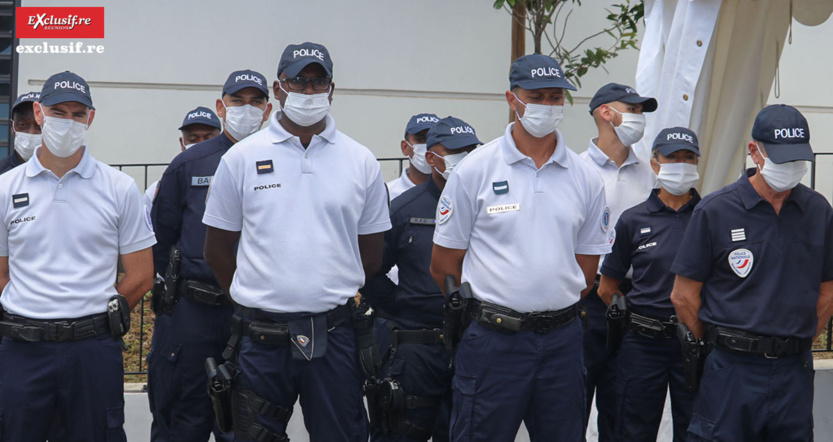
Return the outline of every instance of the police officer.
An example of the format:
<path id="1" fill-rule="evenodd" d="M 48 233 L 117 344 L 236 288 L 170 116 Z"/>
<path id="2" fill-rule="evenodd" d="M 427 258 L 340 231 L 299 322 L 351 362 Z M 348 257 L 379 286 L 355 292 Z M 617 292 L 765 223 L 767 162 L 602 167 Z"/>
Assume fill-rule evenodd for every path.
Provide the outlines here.
<path id="1" fill-rule="evenodd" d="M 693 404 L 693 394 L 686 390 L 681 347 L 676 335 L 676 326 L 672 320 L 674 310 L 670 298 L 674 277 L 669 270 L 693 210 L 701 198 L 693 187 L 699 178 L 697 166 L 700 153 L 696 133 L 686 128 L 674 127 L 661 130 L 654 141 L 651 165 L 661 187 L 652 192 L 646 201 L 625 211 L 616 225 L 616 237 L 611 253 L 605 257 L 598 294 L 609 305 L 614 292 L 621 295 L 621 285 L 632 266 L 633 272 L 633 287 L 627 295 L 628 330 L 622 341 L 617 363 L 617 380 L 616 439 L 624 441 L 639 441 L 656 440 L 668 390 L 671 398 L 675 441 L 685 442 Z"/>
<path id="2" fill-rule="evenodd" d="M 604 181 L 606 198 L 610 209 L 610 223 L 615 226 L 623 211 L 644 201 L 654 187 L 654 174 L 648 161 L 641 161 L 631 146 L 642 138 L 645 125 L 645 112 L 654 112 L 658 102 L 653 98 L 640 96 L 632 87 L 615 83 L 609 83 L 598 90 L 590 101 L 590 113 L 593 117 L 598 130 L 598 137 L 591 140 L 587 149 L 580 155 L 600 173 Z M 586 307 L 588 327 L 584 335 L 584 362 L 587 372 L 586 381 L 587 391 L 586 417 L 589 422 L 594 394 L 598 416 L 597 420 L 599 440 L 603 442 L 613 440 L 616 412 L 615 381 L 616 369 L 616 355 L 607 353 L 606 344 L 606 333 L 605 306 L 594 289 L 580 302 Z M 630 273 L 622 289 L 627 293 L 630 283 Z M 615 238 L 615 230 L 610 229 L 610 243 Z"/>
<path id="3" fill-rule="evenodd" d="M 181 133 L 179 140 L 181 152 L 183 152 L 196 144 L 212 138 L 220 134 L 222 130 L 219 118 L 213 111 L 205 107 L 197 107 L 186 114 L 182 124 L 178 129 Z M 151 207 L 154 199 L 159 181 L 157 180 L 150 184 L 147 188 L 144 195 L 144 200 L 147 207 Z"/>
<path id="4" fill-rule="evenodd" d="M 271 110 L 266 79 L 260 73 L 249 70 L 231 72 L 223 87 L 222 96 L 216 100 L 217 113 L 225 122 L 225 131 L 220 135 L 197 144 L 176 156 L 162 176 L 151 214 L 158 242 L 154 248 L 155 272 L 166 275 L 166 290 L 172 295 L 157 299 L 160 293 L 155 293 L 153 303 L 157 311 L 151 352 L 148 357 L 148 376 L 149 399 L 153 416 L 152 439 L 156 441 L 207 441 L 212 431 L 214 416 L 205 383 L 205 359 L 211 357 L 219 359 L 230 336 L 232 305 L 219 286 L 203 257 L 205 227 L 201 221 L 205 208 L 208 187 L 222 156 L 237 142 L 256 132 L 268 117 Z M 207 120 L 216 117 L 212 113 L 197 109 L 191 114 L 206 127 L 216 130 Z M 214 431 L 217 440 L 231 440 L 233 436 Z"/>
<path id="5" fill-rule="evenodd" d="M 538 54 L 519 57 L 512 65 L 509 90 L 504 94 L 516 117 L 502 136 L 471 153 L 452 173 L 439 201 L 431 267 L 431 273 L 439 285 L 447 274 L 470 284 L 474 299 L 474 320 L 465 331 L 456 354 L 451 431 L 453 440 L 513 441 L 523 419 L 533 440 L 583 440 L 585 396 L 582 356 L 582 326 L 576 318 L 580 296 L 592 287 L 600 255 L 608 253 L 609 210 L 605 206 L 604 184 L 596 171 L 567 147 L 557 127 L 561 121 L 565 89 L 574 90 L 553 58 Z"/>
<path id="6" fill-rule="evenodd" d="M 378 300 L 384 305 L 394 305 L 389 313 L 394 317 L 385 323 L 386 336 L 378 338 L 380 346 L 391 347 L 380 376 L 387 378 L 385 382 L 396 382 L 411 406 L 405 405 L 396 412 L 388 411 L 393 418 L 386 421 L 387 431 L 375 431 L 373 441 L 447 441 L 449 432 L 448 409 L 452 371 L 450 366 L 451 356 L 443 344 L 442 333 L 444 296 L 430 274 L 430 267 L 436 208 L 447 178 L 456 164 L 480 143 L 470 125 L 457 118 L 445 117 L 427 131 L 425 161 L 432 170 L 431 179 L 406 191 L 394 200 L 391 207 L 391 222 L 393 227 L 385 235 L 382 269 L 361 291 L 372 302 Z M 394 265 L 399 266 L 401 278 L 397 287 L 385 274 Z"/>
<path id="7" fill-rule="evenodd" d="M 40 99 L 40 92 L 30 92 L 25 94 L 20 95 L 14 103 L 11 109 L 12 117 L 10 121 L 14 138 L 14 152 L 11 152 L 6 158 L 0 159 L 0 175 L 29 160 L 35 149 L 41 145 L 41 130 L 34 118 L 33 103 Z"/>
<path id="8" fill-rule="evenodd" d="M 285 440 L 286 423 L 298 395 L 311 441 L 355 441 L 367 439 L 367 425 L 362 396 L 362 374 L 357 353 L 367 354 L 368 349 L 358 344 L 359 331 L 351 329 L 354 296 L 368 277 L 377 273 L 381 264 L 383 232 L 390 228 L 387 196 L 379 165 L 370 151 L 337 130 L 329 111 L 333 90 L 333 63 L 325 46 L 307 42 L 288 46 L 281 56 L 273 89 L 283 109 L 271 118 L 269 127 L 233 147 L 223 156 L 212 183 L 203 222 L 208 225 L 205 256 L 222 288 L 238 303 L 235 336 L 239 338 L 236 360 L 237 376 L 233 385 L 237 403 L 234 426 L 237 440 Z M 373 374 L 375 361 L 364 367 L 364 375 Z M 364 322 L 362 331 L 370 333 L 370 325 Z"/>
<path id="9" fill-rule="evenodd" d="M 696 338 L 703 338 L 711 350 L 706 361 L 689 429 L 689 440 L 809 441 L 813 439 L 812 415 L 814 384 L 813 360 L 810 349 L 812 340 L 828 322 L 833 306 L 833 210 L 823 196 L 799 183 L 814 157 L 809 141 L 810 133 L 806 119 L 797 109 L 786 105 L 770 105 L 759 112 L 753 124 L 752 139 L 747 146 L 756 168 L 748 169 L 739 180 L 705 197 L 695 209 L 671 269 L 676 277 L 671 297 L 680 321 L 686 324 Z"/>
<path id="10" fill-rule="evenodd" d="M 403 155 L 409 158 L 410 166 L 404 169 L 401 176 L 387 183 L 389 197 L 391 201 L 410 188 L 428 181 L 432 174 L 432 167 L 427 163 L 425 154 L 427 150 L 425 144 L 428 131 L 440 119 L 434 114 L 423 113 L 411 116 L 406 126 L 404 137 L 400 144 Z"/>
<path id="11" fill-rule="evenodd" d="M 151 247 L 155 242 L 151 225 L 144 210 L 139 190 L 132 178 L 94 159 L 83 142 L 95 115 L 89 87 L 82 77 L 68 71 L 49 76 L 34 107 L 35 120 L 42 129 L 43 142 L 26 165 L 0 176 L 0 219 L 0 276 L 2 315 L 0 322 L 0 407 L 2 414 L 0 437 L 3 441 L 43 441 L 60 431 L 67 440 L 124 441 L 123 357 L 119 340 L 129 328 L 129 311 L 151 287 L 153 273 Z M 116 285 L 116 263 L 120 257 L 125 273 Z"/>

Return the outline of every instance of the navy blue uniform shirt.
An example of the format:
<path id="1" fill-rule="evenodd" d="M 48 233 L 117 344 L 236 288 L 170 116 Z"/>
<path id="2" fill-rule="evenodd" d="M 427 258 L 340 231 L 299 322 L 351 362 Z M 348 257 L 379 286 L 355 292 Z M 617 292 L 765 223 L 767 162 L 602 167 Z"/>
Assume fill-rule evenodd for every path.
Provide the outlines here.
<path id="1" fill-rule="evenodd" d="M 5 173 L 23 163 L 19 161 L 16 152 L 12 151 L 8 156 L 0 160 L 0 175 Z"/>
<path id="2" fill-rule="evenodd" d="M 209 185 L 222 157 L 234 143 L 222 132 L 213 138 L 197 144 L 176 156 L 167 168 L 159 182 L 152 209 L 151 216 L 157 242 L 153 249 L 155 272 L 164 275 L 168 265 L 171 246 L 175 245 L 181 252 L 180 279 L 195 280 L 217 285 L 214 275 L 204 260 L 203 255 L 207 227 L 202 222 Z"/>
<path id="3" fill-rule="evenodd" d="M 430 267 L 436 210 L 441 192 L 431 178 L 426 182 L 411 188 L 394 199 L 391 204 L 391 219 L 392 229 L 385 232 L 382 265 L 380 272 L 372 278 L 361 291 L 371 302 L 395 317 L 394 320 L 407 329 L 442 328 L 444 297 L 430 273 Z M 386 275 L 395 264 L 399 269 L 399 286 L 395 285 Z"/>
<path id="4" fill-rule="evenodd" d="M 771 205 L 759 196 L 748 179 L 756 172 L 750 168 L 738 181 L 705 197 L 695 209 L 671 269 L 673 273 L 704 283 L 701 294 L 702 304 L 698 317 L 706 323 L 738 329 L 766 336 L 810 338 L 815 335 L 817 323 L 817 303 L 821 282 L 833 280 L 833 209 L 823 196 L 801 184 L 794 188 L 777 215 Z"/>
<path id="5" fill-rule="evenodd" d="M 633 267 L 633 288 L 627 297 L 636 312 L 641 314 L 669 316 L 674 314 L 674 308 L 670 300 L 670 296 L 675 276 L 669 270 L 678 250 L 693 210 L 701 198 L 695 189 L 691 190 L 692 199 L 676 211 L 665 205 L 658 196 L 659 189 L 654 189 L 646 201 L 623 212 L 615 228 L 616 236 L 611 253 L 606 256 L 601 271 L 603 275 L 620 280 L 624 279 L 629 267 Z"/>

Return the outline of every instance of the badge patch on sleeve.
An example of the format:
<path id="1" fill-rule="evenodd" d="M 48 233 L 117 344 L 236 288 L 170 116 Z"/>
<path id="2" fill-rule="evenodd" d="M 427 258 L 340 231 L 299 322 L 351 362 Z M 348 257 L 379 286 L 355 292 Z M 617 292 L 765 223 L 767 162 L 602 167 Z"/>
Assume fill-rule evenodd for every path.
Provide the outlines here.
<path id="1" fill-rule="evenodd" d="M 615 227 L 614 229 L 610 229 L 608 238 L 609 244 L 609 245 L 613 245 L 615 241 L 616 235 Z"/>
<path id="2" fill-rule="evenodd" d="M 605 207 L 603 214 L 601 218 L 601 227 L 603 231 L 607 232 L 610 226 L 610 211 L 608 207 Z"/>
<path id="3" fill-rule="evenodd" d="M 145 210 L 145 218 L 146 224 L 149 230 L 153 231 L 152 219 L 151 218 L 150 207 L 146 205 L 144 206 Z"/>
<path id="4" fill-rule="evenodd" d="M 736 275 L 744 279 L 751 271 L 754 259 L 752 252 L 747 249 L 736 249 L 729 254 L 728 259 L 730 266 Z"/>
<path id="5" fill-rule="evenodd" d="M 508 181 L 503 181 L 499 182 L 493 182 L 493 192 L 498 195 L 504 194 L 508 193 L 509 190 Z"/>
<path id="6" fill-rule="evenodd" d="M 273 164 L 272 160 L 265 160 L 263 161 L 257 161 L 256 163 L 257 173 L 260 174 L 270 173 L 274 171 Z"/>
<path id="7" fill-rule="evenodd" d="M 439 202 L 436 219 L 438 224 L 443 224 L 448 221 L 451 216 L 453 212 L 453 203 L 451 199 L 447 196 L 442 196 Z"/>
<path id="8" fill-rule="evenodd" d="M 29 196 L 27 192 L 22 194 L 16 194 L 12 195 L 13 207 L 16 208 L 24 207 L 29 205 Z"/>

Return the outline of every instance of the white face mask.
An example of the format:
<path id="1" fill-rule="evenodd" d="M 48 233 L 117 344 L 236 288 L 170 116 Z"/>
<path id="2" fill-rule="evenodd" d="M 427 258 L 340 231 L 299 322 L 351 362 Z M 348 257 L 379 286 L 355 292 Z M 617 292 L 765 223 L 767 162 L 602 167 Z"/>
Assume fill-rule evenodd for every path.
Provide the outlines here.
<path id="1" fill-rule="evenodd" d="M 188 150 L 188 149 L 196 144 L 197 143 L 186 144 L 185 145 L 183 140 L 181 140 L 181 145 L 184 150 Z"/>
<path id="2" fill-rule="evenodd" d="M 32 157 L 34 150 L 42 144 L 42 134 L 33 134 L 18 132 L 16 131 L 14 141 L 14 148 L 23 161 L 27 161 Z"/>
<path id="3" fill-rule="evenodd" d="M 48 150 L 54 155 L 61 158 L 66 158 L 72 156 L 84 143 L 87 128 L 87 124 L 70 119 L 57 118 L 44 115 L 44 119 L 42 127 L 42 139 Z"/>
<path id="4" fill-rule="evenodd" d="M 425 143 L 412 145 L 408 141 L 404 141 L 413 149 L 413 153 L 410 158 L 410 162 L 412 166 L 416 168 L 420 173 L 427 174 L 431 173 L 431 166 L 427 162 L 425 155 L 427 151 L 427 148 Z"/>
<path id="5" fill-rule="evenodd" d="M 302 127 L 309 127 L 323 120 L 329 112 L 330 107 L 329 94 L 332 88 L 327 92 L 309 95 L 287 91 L 283 89 L 279 81 L 279 86 L 287 95 L 282 111 L 290 120 Z"/>
<path id="6" fill-rule="evenodd" d="M 630 146 L 639 141 L 643 136 L 646 123 L 645 117 L 643 114 L 623 113 L 612 107 L 609 108 L 622 116 L 622 122 L 618 127 L 614 126 L 615 132 L 623 145 Z"/>
<path id="7" fill-rule="evenodd" d="M 760 172 L 766 182 L 771 188 L 777 192 L 782 192 L 793 189 L 799 183 L 806 173 L 808 168 L 808 161 L 792 161 L 779 164 L 773 162 L 767 157 L 764 165 L 762 169 L 759 167 Z"/>
<path id="8" fill-rule="evenodd" d="M 661 163 L 660 170 L 657 176 L 657 181 L 661 187 L 673 195 L 680 196 L 688 193 L 690 189 L 694 187 L 699 179 L 699 174 L 697 169 L 697 165 L 688 163 Z"/>
<path id="9" fill-rule="evenodd" d="M 223 102 L 223 105 L 226 111 L 224 125 L 226 131 L 238 142 L 255 133 L 261 128 L 265 111 L 254 106 L 248 104 L 241 106 L 227 107 Z"/>
<path id="10" fill-rule="evenodd" d="M 517 101 L 525 107 L 524 117 L 520 117 L 516 110 L 516 114 L 525 130 L 535 138 L 543 138 L 555 132 L 560 123 L 563 119 L 563 105 L 550 105 L 528 104 L 524 103 L 513 93 Z"/>
<path id="11" fill-rule="evenodd" d="M 441 159 L 445 162 L 445 171 L 441 172 L 435 166 L 434 168 L 437 172 L 441 174 L 446 181 L 449 179 L 450 175 L 453 170 L 465 156 L 467 156 L 469 152 L 463 152 L 458 154 L 454 154 L 443 156 L 441 156 L 431 151 L 432 154 Z"/>

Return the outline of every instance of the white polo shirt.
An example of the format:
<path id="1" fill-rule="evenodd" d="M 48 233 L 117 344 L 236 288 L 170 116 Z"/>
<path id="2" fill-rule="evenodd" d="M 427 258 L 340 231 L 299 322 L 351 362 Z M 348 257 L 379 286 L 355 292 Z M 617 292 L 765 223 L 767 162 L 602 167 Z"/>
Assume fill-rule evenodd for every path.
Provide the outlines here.
<path id="1" fill-rule="evenodd" d="M 212 227 L 241 233 L 237 254 L 237 267 L 230 290 L 234 301 L 244 306 L 274 312 L 324 312 L 345 303 L 348 298 L 355 296 L 365 279 L 358 246 L 358 235 L 383 232 L 391 228 L 386 191 L 379 164 L 368 149 L 335 129 L 334 119 L 328 114 L 325 131 L 313 137 L 305 150 L 298 138 L 285 131 L 273 113 L 270 125 L 233 146 L 222 158 L 210 187 L 203 222 Z"/>
<path id="2" fill-rule="evenodd" d="M 152 209 L 153 200 L 155 196 L 159 182 L 159 180 L 156 180 L 149 185 L 143 195 L 143 200 L 144 204 L 148 207 L 148 211 Z"/>
<path id="3" fill-rule="evenodd" d="M 615 239 L 615 226 L 624 211 L 646 201 L 656 184 L 656 176 L 650 165 L 650 161 L 640 161 L 633 148 L 628 146 L 629 155 L 619 168 L 596 144 L 597 139 L 592 139 L 587 150 L 579 155 L 601 175 L 604 182 L 606 199 L 610 212 L 610 232 L 609 241 L 612 246 Z M 601 269 L 603 258 L 599 261 L 599 269 Z M 631 277 L 632 269 L 626 277 Z"/>
<path id="4" fill-rule="evenodd" d="M 390 181 L 391 182 L 386 183 L 388 189 L 389 199 L 391 201 L 395 198 L 403 193 L 409 189 L 415 187 L 415 183 L 412 182 L 408 175 L 409 167 L 406 167 L 403 171 L 400 177 Z"/>
<path id="5" fill-rule="evenodd" d="M 86 149 L 79 164 L 60 179 L 38 161 L 39 148 L 27 164 L 0 176 L 0 215 L 4 227 L 0 229 L 0 255 L 9 257 L 10 282 L 3 291 L 0 303 L 8 312 L 36 319 L 76 318 L 105 312 L 108 299 L 117 293 L 115 286 L 118 256 L 150 248 L 156 242 L 148 214 L 144 206 L 141 194 L 133 179 L 127 175 L 94 159 Z"/>
<path id="6" fill-rule="evenodd" d="M 462 280 L 470 282 L 475 298 L 524 312 L 557 310 L 570 306 L 579 300 L 581 291 L 586 287 L 585 278 L 575 258 L 575 254 L 598 255 L 609 253 L 610 246 L 607 240 L 609 223 L 602 180 L 596 172 L 565 145 L 561 133 L 557 131 L 557 146 L 552 157 L 538 170 L 533 160 L 518 150 L 512 137 L 513 123 L 507 127 L 503 137 L 491 141 L 468 155 L 454 170 L 443 191 L 438 207 L 434 243 L 447 248 L 468 249 L 463 262 Z"/>

